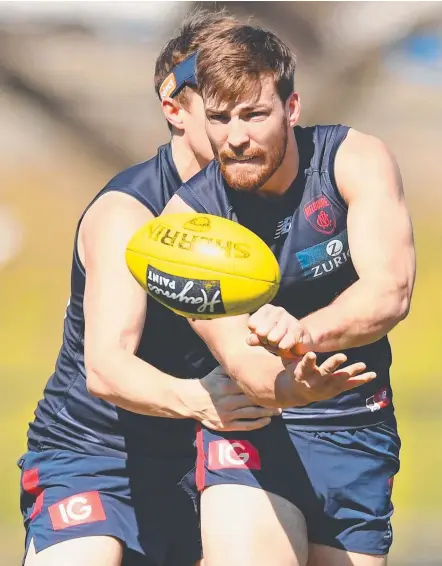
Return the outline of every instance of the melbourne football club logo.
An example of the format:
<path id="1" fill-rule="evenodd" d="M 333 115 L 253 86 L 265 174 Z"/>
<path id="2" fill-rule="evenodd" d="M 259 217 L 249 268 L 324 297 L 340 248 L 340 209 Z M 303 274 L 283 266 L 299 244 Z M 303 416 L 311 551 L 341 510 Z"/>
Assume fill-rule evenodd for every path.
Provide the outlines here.
<path id="1" fill-rule="evenodd" d="M 225 314 L 225 308 L 223 302 L 219 280 L 208 280 L 192 279 L 168 274 L 150 265 L 149 264 L 147 272 L 147 287 L 149 294 L 165 305 L 169 307 L 177 309 L 190 315 L 195 314 Z"/>
<path id="2" fill-rule="evenodd" d="M 330 201 L 324 196 L 309 201 L 304 207 L 304 216 L 314 229 L 324 234 L 332 234 L 336 228 L 336 218 Z"/>

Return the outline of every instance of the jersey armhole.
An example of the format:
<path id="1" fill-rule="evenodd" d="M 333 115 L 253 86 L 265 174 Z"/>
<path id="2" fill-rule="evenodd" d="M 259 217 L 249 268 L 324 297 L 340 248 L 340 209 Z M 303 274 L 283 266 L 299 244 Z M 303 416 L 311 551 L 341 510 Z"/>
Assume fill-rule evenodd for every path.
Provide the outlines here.
<path id="1" fill-rule="evenodd" d="M 110 192 L 120 192 L 132 197 L 146 207 L 156 218 L 158 214 L 154 209 L 142 196 L 135 192 L 126 192 L 123 186 L 122 188 L 114 187 L 110 187 L 99 192 L 86 208 L 78 221 L 74 238 L 74 251 L 73 255 L 76 265 L 84 277 L 86 277 L 85 269 L 79 255 L 78 248 L 78 239 L 80 227 L 84 217 L 93 204 L 102 196 Z"/>
<path id="2" fill-rule="evenodd" d="M 341 145 L 347 137 L 350 127 L 340 125 L 336 130 L 332 144 L 329 154 L 328 163 L 328 176 L 330 183 L 332 189 L 340 205 L 346 210 L 348 209 L 347 203 L 345 201 L 338 188 L 335 176 L 335 161 L 336 155 Z"/>
<path id="3" fill-rule="evenodd" d="M 198 198 L 195 193 L 192 189 L 188 184 L 183 184 L 178 190 L 175 194 L 183 200 L 184 202 L 198 213 L 210 214 L 210 213 Z"/>

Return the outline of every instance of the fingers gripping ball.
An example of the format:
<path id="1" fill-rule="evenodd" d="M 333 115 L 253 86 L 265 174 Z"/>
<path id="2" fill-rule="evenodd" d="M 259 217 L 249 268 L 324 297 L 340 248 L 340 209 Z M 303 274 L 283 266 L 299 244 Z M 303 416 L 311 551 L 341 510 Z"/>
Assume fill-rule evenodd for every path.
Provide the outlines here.
<path id="1" fill-rule="evenodd" d="M 176 313 L 189 318 L 204 319 L 236 315 L 252 312 L 273 299 L 279 289 L 280 275 L 278 263 L 270 248 L 254 233 L 237 223 L 221 217 L 195 213 L 180 213 L 161 216 L 145 224 L 133 236 L 126 248 L 126 262 L 131 273 L 149 295 Z"/>

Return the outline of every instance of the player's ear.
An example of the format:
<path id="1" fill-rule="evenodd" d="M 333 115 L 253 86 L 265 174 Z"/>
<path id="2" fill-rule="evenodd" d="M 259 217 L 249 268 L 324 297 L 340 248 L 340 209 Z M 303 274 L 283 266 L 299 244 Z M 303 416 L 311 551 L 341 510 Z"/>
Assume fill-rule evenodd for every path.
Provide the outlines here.
<path id="1" fill-rule="evenodd" d="M 297 92 L 293 92 L 289 97 L 286 102 L 286 109 L 289 123 L 290 127 L 294 127 L 298 122 L 301 110 L 301 106 L 300 97 Z"/>
<path id="2" fill-rule="evenodd" d="M 182 107 L 180 103 L 175 100 L 171 98 L 167 97 L 162 100 L 161 103 L 163 112 L 167 120 L 171 126 L 179 130 L 183 130 L 184 126 L 181 113 Z"/>

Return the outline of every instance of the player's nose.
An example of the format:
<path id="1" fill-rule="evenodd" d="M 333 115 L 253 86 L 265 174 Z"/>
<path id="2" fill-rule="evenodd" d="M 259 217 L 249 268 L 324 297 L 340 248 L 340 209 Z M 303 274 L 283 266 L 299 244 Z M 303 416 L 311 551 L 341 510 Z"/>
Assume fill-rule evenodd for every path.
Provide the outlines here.
<path id="1" fill-rule="evenodd" d="M 245 125 L 238 120 L 231 120 L 229 127 L 228 137 L 227 140 L 230 146 L 238 148 L 249 143 L 249 137 Z"/>

